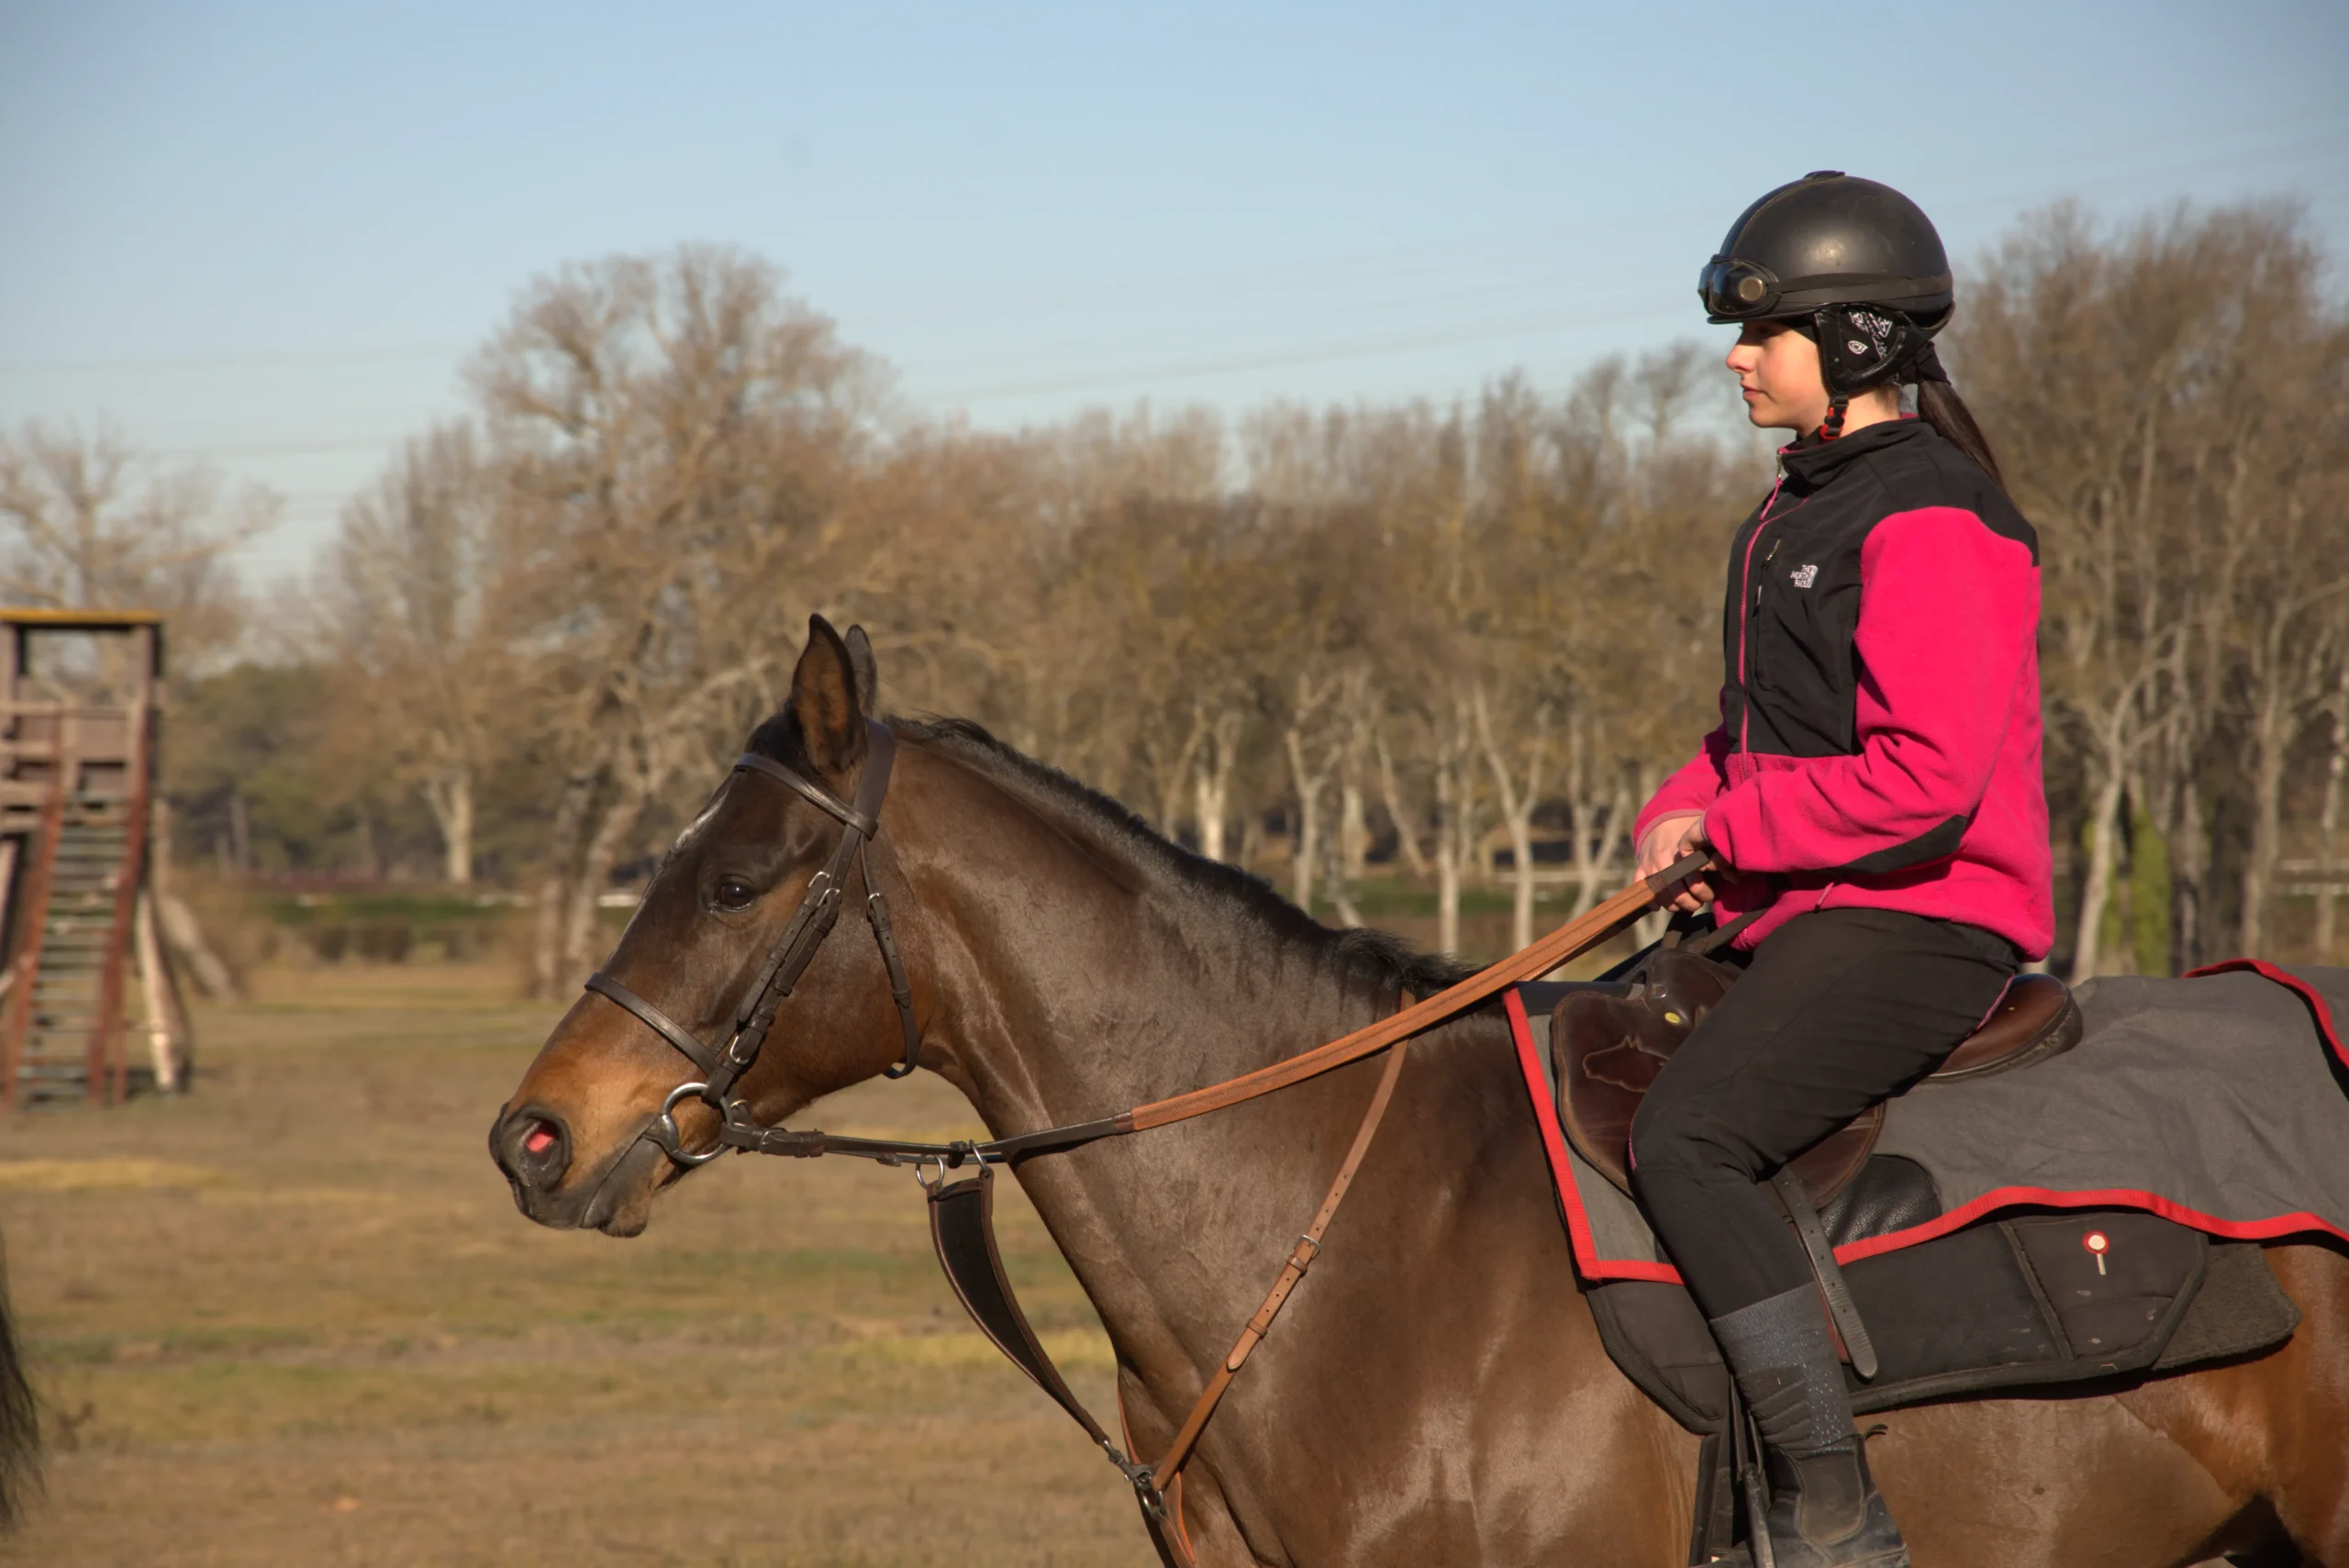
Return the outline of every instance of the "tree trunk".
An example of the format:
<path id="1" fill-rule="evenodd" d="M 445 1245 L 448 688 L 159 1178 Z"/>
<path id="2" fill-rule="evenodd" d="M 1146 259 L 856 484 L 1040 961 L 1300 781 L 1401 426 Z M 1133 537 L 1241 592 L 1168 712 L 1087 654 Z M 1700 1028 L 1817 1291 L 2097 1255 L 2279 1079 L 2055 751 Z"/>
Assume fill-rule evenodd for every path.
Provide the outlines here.
<path id="1" fill-rule="evenodd" d="M 1409 874 L 1423 879 L 1431 869 L 1419 840 L 1419 822 L 1402 801 L 1389 748 L 1383 728 L 1375 735 L 1375 747 L 1379 771 L 1383 800 L 1397 835 L 1399 853 Z"/>
<path id="2" fill-rule="evenodd" d="M 1578 792 L 1568 803 L 1572 836 L 1571 850 L 1577 889 L 1571 915 L 1579 917 L 1598 902 L 1600 884 L 1604 875 L 1603 845 L 1598 822 L 1599 806 L 1592 796 Z"/>
<path id="3" fill-rule="evenodd" d="M 2238 944 L 2243 956 L 2263 957 L 2266 943 L 2265 922 L 2281 839 L 2280 807 L 2288 755 L 2296 729 L 2281 673 L 2271 671 L 2254 731 L 2254 746 L 2252 831 L 2242 876 L 2242 903 Z"/>
<path id="4" fill-rule="evenodd" d="M 474 806 L 471 771 L 461 764 L 441 772 L 427 781 L 423 793 L 444 843 L 444 879 L 452 886 L 469 886 L 473 881 Z"/>
<path id="5" fill-rule="evenodd" d="M 2116 758 L 2107 757 L 2106 775 L 2094 795 L 2087 825 L 2088 863 L 2083 881 L 2071 975 L 2073 984 L 2093 977 L 2099 973 L 2103 914 L 2112 890 L 2117 833 L 2115 819 L 2123 786 L 2122 772 Z"/>
<path id="6" fill-rule="evenodd" d="M 2142 790 L 2125 783 L 2117 816 L 2119 849 L 2115 858 L 2110 905 L 2115 916 L 2115 941 L 2099 955 L 2104 973 L 2128 975 L 2140 973 L 2135 961 L 2137 932 L 2135 920 Z"/>
<path id="7" fill-rule="evenodd" d="M 173 951 L 185 961 L 199 990 L 209 999 L 246 1000 L 246 993 L 234 973 L 209 945 L 195 915 L 186 904 L 174 894 L 160 893 L 156 900 L 162 937 Z"/>
<path id="8" fill-rule="evenodd" d="M 1369 838 L 1364 792 L 1355 774 L 1351 769 L 1341 785 L 1336 854 L 1339 876 L 1347 881 L 1360 880 L 1366 875 Z"/>
<path id="9" fill-rule="evenodd" d="M 2349 770 L 2349 659 L 2343 661 L 2332 708 L 2333 747 L 2329 762 L 2320 817 L 2317 852 L 2320 883 L 2315 911 L 2315 962 L 2320 964 L 2332 964 L 2335 940 L 2335 849 L 2344 775 Z"/>
<path id="10" fill-rule="evenodd" d="M 1533 941 L 1535 887 L 1531 819 L 1539 801 L 1549 718 L 1547 707 L 1537 711 L 1534 732 L 1529 745 L 1523 787 L 1520 791 L 1493 731 L 1486 703 L 1480 688 L 1475 696 L 1474 709 L 1480 749 L 1495 784 L 1501 817 L 1510 844 L 1513 861 L 1511 951 L 1522 950 Z"/>
<path id="11" fill-rule="evenodd" d="M 1511 951 L 1518 951 L 1531 945 L 1533 940 L 1536 885 L 1530 818 L 1512 817 L 1507 825 L 1513 856 Z"/>
<path id="12" fill-rule="evenodd" d="M 539 882 L 534 919 L 530 994 L 537 999 L 554 999 L 568 992 L 562 983 L 565 918 L 573 867 L 578 854 L 579 842 L 601 767 L 573 772 L 566 780 L 552 819 L 546 864 Z"/>
<path id="13" fill-rule="evenodd" d="M 1344 869 L 1342 850 L 1331 844 L 1321 858 L 1326 881 L 1325 884 L 1336 918 L 1341 926 L 1350 929 L 1362 928 L 1365 923 L 1358 908 L 1351 900 Z"/>
<path id="14" fill-rule="evenodd" d="M 2179 783 L 2176 829 L 2172 835 L 2171 939 L 2170 973 L 2182 974 L 2204 962 L 2203 897 L 2210 856 L 2208 837 L 2204 828 L 2198 786 L 2189 770 Z"/>
<path id="15" fill-rule="evenodd" d="M 173 995 L 162 945 L 158 933 L 152 891 L 143 889 L 138 895 L 134 912 L 134 942 L 137 970 L 141 988 L 143 1018 L 158 1091 L 166 1094 L 176 1093 L 184 1086 L 181 1067 L 181 1045 L 187 1032 Z"/>
<path id="16" fill-rule="evenodd" d="M 1464 826 L 1461 820 L 1454 772 L 1450 759 L 1440 760 L 1435 773 L 1438 948 L 1446 956 L 1457 956 L 1460 941 L 1460 866 L 1465 849 L 1460 842 Z"/>
<path id="17" fill-rule="evenodd" d="M 1162 764 L 1163 754 L 1154 743 L 1146 747 L 1152 759 L 1153 784 L 1158 796 L 1160 831 L 1171 840 L 1175 840 L 1182 811 L 1182 799 L 1190 780 L 1206 729 L 1204 715 L 1194 707 L 1189 732 L 1169 763 Z M 1204 824 L 1201 824 L 1201 840 L 1204 843 Z"/>
<path id="18" fill-rule="evenodd" d="M 582 977 L 595 961 L 600 897 L 608 887 L 611 871 L 640 816 L 649 796 L 649 781 L 632 768 L 588 840 L 568 898 L 560 978 L 567 990 L 570 981 Z"/>
<path id="19" fill-rule="evenodd" d="M 229 802 L 231 862 L 236 874 L 240 877 L 249 876 L 252 870 L 252 860 L 249 814 L 246 800 L 240 790 L 232 790 Z"/>
<path id="20" fill-rule="evenodd" d="M 366 797 L 362 795 L 358 805 L 357 822 L 362 873 L 371 881 L 382 881 L 387 876 L 388 868 L 375 816 Z"/>
<path id="21" fill-rule="evenodd" d="M 1284 747 L 1297 799 L 1297 815 L 1291 826 L 1293 901 L 1308 914 L 1312 912 L 1316 873 L 1315 854 L 1320 841 L 1320 793 L 1325 779 L 1308 766 L 1301 732 L 1292 725 L 1284 730 Z"/>
<path id="22" fill-rule="evenodd" d="M 1228 773 L 1211 755 L 1203 755 L 1194 767 L 1195 809 L 1200 854 L 1212 861 L 1224 861 L 1225 850 Z"/>
<path id="23" fill-rule="evenodd" d="M 1626 827 L 1634 817 L 1636 807 L 1629 793 L 1620 786 L 1605 806 L 1603 817 L 1595 798 L 1575 802 L 1575 844 L 1577 889 L 1573 916 L 1584 914 L 1606 893 L 1615 873 L 1615 851 L 1619 842 L 1627 840 Z"/>

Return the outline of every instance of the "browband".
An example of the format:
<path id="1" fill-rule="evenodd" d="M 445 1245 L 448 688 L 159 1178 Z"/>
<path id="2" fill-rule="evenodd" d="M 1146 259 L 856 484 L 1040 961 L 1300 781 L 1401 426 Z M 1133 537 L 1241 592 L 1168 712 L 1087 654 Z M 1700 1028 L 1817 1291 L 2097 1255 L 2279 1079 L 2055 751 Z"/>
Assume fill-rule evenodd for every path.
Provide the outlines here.
<path id="1" fill-rule="evenodd" d="M 758 753 L 745 753 L 735 760 L 732 770 L 755 772 L 778 781 L 868 840 L 877 832 L 877 815 L 891 770 L 894 753 L 894 736 L 884 724 L 867 723 L 868 755 L 854 804 L 844 803 L 824 787 L 775 760 Z"/>

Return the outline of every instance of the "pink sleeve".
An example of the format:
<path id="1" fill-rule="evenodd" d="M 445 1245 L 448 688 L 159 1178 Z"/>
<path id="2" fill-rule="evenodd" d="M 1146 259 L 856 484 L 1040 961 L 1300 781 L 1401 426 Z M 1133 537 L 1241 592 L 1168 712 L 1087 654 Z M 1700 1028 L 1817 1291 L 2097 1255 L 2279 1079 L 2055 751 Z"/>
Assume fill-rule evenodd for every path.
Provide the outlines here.
<path id="1" fill-rule="evenodd" d="M 1702 814 L 1720 794 L 1725 783 L 1725 759 L 1731 745 L 1724 724 L 1706 735 L 1696 754 L 1662 784 L 1636 817 L 1632 836 L 1634 845 L 1638 844 L 1656 819 L 1674 814 Z"/>
<path id="2" fill-rule="evenodd" d="M 1889 516 L 1872 530 L 1862 550 L 1860 609 L 1854 643 L 1860 667 L 1856 701 L 1857 754 L 1799 760 L 1791 767 L 1768 767 L 1719 796 L 1707 814 L 1706 833 L 1740 871 L 1886 873 L 1928 862 L 1954 852 L 1987 787 L 2038 626 L 2039 573 L 2027 545 L 1995 533 L 1969 510 L 1932 506 Z"/>

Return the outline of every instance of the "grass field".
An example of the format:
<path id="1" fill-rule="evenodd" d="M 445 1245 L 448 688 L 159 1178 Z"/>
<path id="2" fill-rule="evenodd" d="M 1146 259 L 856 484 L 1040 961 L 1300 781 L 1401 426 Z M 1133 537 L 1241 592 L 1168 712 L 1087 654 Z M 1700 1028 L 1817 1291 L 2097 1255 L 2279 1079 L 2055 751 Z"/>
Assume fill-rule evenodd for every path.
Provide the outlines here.
<path id="1" fill-rule="evenodd" d="M 1072 1425 L 967 1327 L 929 1255 L 923 1207 L 910 1175 L 850 1162 L 719 1162 L 663 1200 L 650 1232 L 632 1242 L 542 1230 L 518 1217 L 484 1151 L 488 1123 L 556 1013 L 513 1003 L 504 965 L 264 969 L 252 1003 L 202 1012 L 195 1093 L 106 1112 L 41 1112 L 0 1127 L 0 1218 L 13 1296 L 52 1434 L 46 1497 L 0 1564 L 1150 1564 L 1129 1491 Z M 1014 1189 L 1001 1218 L 1009 1265 L 1048 1340 L 1096 1409 L 1108 1409 L 1108 1349 L 1074 1283 Z M 970 1126 L 960 1096 L 928 1076 L 852 1091 L 822 1108 L 827 1128 L 940 1138 Z"/>

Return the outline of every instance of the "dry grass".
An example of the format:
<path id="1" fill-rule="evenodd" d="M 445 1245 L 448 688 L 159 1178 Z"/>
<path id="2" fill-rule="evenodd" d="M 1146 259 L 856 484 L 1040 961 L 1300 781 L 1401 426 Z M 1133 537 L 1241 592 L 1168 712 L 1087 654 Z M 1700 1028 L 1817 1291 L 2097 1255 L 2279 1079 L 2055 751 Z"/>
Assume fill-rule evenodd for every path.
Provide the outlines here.
<path id="1" fill-rule="evenodd" d="M 30 1115 L 0 1131 L 0 1210 L 12 1289 L 53 1434 L 46 1499 L 0 1562 L 80 1564 L 1144 1564 L 1152 1561 L 1122 1483 L 1074 1428 L 966 1328 L 929 1254 L 922 1207 L 909 1176 L 854 1162 L 721 1162 L 667 1197 L 646 1236 L 629 1242 L 538 1229 L 517 1216 L 483 1149 L 487 1124 L 555 1014 L 504 1000 L 505 973 L 488 966 L 261 971 L 257 1002 L 203 1014 L 197 1092 L 182 1101 Z M 1004 1240 L 1015 1277 L 1084 1396 L 1108 1408 L 1107 1349 L 1074 1283 L 1015 1192 L 1005 1193 Z M 960 1097 L 925 1078 L 862 1088 L 822 1108 L 825 1126 L 941 1132 L 967 1124 Z"/>

